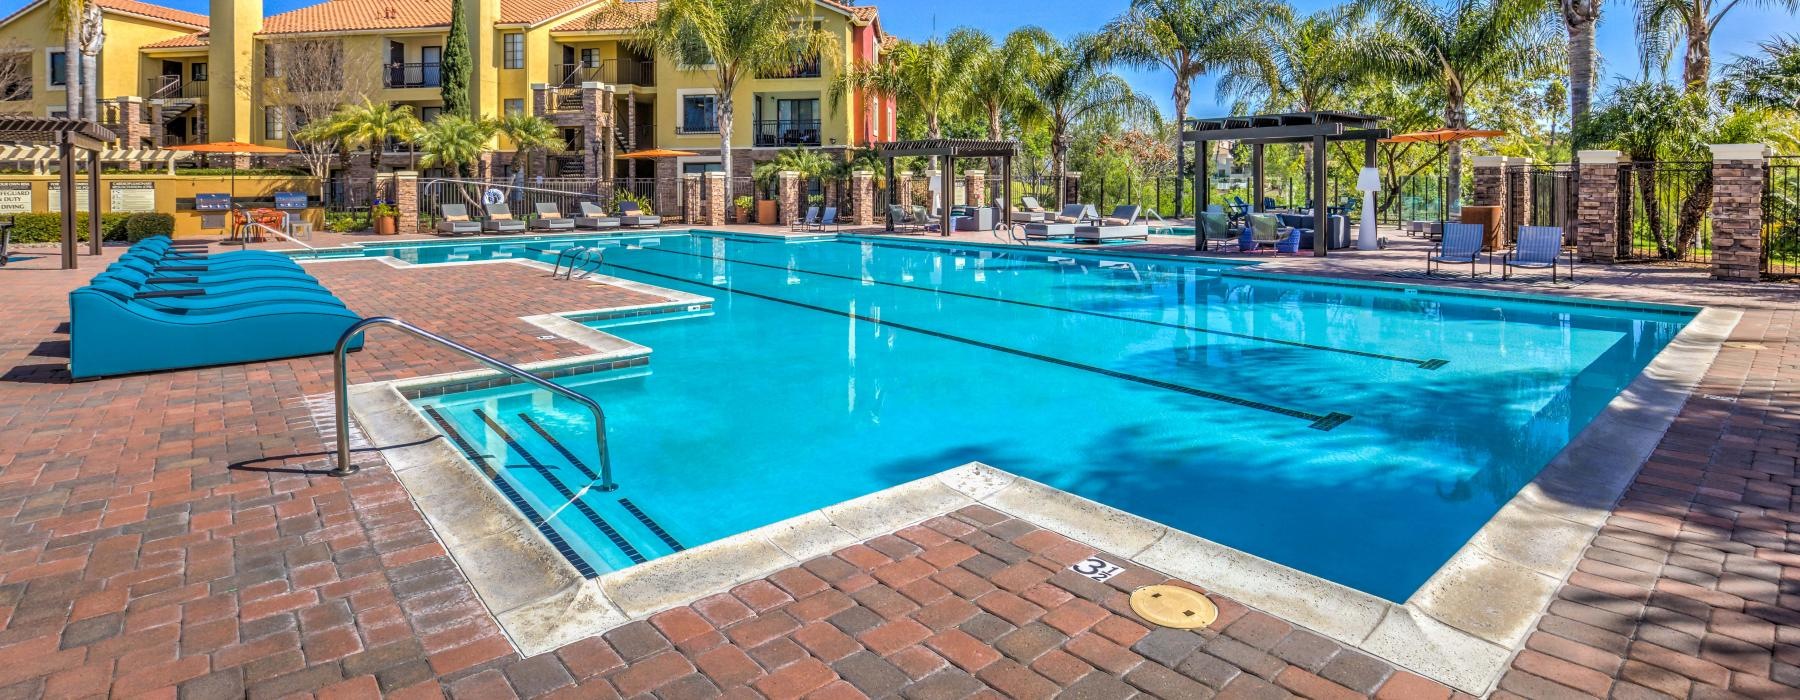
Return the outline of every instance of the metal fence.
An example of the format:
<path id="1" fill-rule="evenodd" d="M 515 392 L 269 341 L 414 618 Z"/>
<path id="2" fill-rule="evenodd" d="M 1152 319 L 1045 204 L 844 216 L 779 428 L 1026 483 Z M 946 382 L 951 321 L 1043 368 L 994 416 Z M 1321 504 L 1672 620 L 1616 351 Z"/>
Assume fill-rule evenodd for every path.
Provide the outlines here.
<path id="1" fill-rule="evenodd" d="M 1529 218 L 1521 225 L 1562 227 L 1566 231 L 1571 230 L 1574 217 L 1573 177 L 1570 168 L 1549 165 L 1531 165 L 1522 167 L 1524 194 L 1529 202 Z"/>
<path id="2" fill-rule="evenodd" d="M 1384 189 L 1376 193 L 1378 223 L 1395 225 L 1410 221 L 1426 220 L 1435 221 L 1443 214 L 1455 215 L 1455 210 L 1439 206 L 1443 196 L 1443 181 L 1440 175 L 1419 175 L 1403 176 L 1397 183 L 1383 182 Z"/>
<path id="3" fill-rule="evenodd" d="M 1800 276 L 1800 156 L 1780 156 L 1769 159 L 1767 169 L 1767 182 L 1763 202 L 1763 227 L 1762 270 L 1765 276 L 1776 277 Z"/>
<path id="4" fill-rule="evenodd" d="M 418 202 L 421 223 L 429 227 L 434 226 L 441 217 L 441 206 L 447 204 L 462 204 L 472 213 L 480 213 L 492 204 L 505 204 L 515 218 L 528 219 L 535 216 L 535 207 L 541 203 L 553 204 L 565 217 L 579 214 L 581 202 L 592 202 L 611 208 L 616 198 L 613 182 L 609 180 L 564 178 L 543 178 L 541 186 L 534 177 L 532 185 L 518 185 L 512 180 L 434 179 L 419 183 Z"/>
<path id="5" fill-rule="evenodd" d="M 1619 237 L 1619 256 L 1624 260 L 1709 263 L 1712 256 L 1711 224 L 1712 186 L 1711 162 L 1702 161 L 1655 161 L 1622 164 L 1620 184 L 1621 213 L 1628 215 L 1621 220 L 1621 230 L 1630 233 Z"/>

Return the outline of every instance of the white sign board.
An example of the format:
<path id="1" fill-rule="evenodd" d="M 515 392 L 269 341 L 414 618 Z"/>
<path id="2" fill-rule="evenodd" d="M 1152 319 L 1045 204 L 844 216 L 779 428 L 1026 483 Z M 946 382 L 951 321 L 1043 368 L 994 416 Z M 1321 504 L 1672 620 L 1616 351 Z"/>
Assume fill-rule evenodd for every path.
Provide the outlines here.
<path id="1" fill-rule="evenodd" d="M 9 214 L 28 213 L 32 211 L 32 187 L 30 182 L 0 182 L 0 214 Z"/>
<path id="2" fill-rule="evenodd" d="M 47 211 L 54 213 L 61 213 L 61 186 L 59 182 L 51 182 L 48 186 L 48 200 Z M 89 212 L 89 187 L 86 181 L 76 182 L 76 189 L 75 194 L 77 203 L 76 212 Z"/>
<path id="3" fill-rule="evenodd" d="M 153 181 L 121 181 L 111 183 L 110 198 L 110 212 L 152 212 L 156 210 L 155 194 L 156 186 Z"/>

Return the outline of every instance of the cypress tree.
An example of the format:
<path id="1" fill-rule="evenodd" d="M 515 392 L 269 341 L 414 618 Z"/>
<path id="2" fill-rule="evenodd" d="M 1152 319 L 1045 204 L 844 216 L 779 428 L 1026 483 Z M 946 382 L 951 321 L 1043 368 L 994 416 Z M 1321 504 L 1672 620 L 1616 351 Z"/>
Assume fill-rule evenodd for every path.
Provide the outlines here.
<path id="1" fill-rule="evenodd" d="M 469 86 L 472 65 L 467 33 L 464 22 L 462 7 L 464 0 L 451 0 L 451 21 L 447 44 L 441 59 L 441 94 L 443 102 L 443 113 L 474 119 L 470 109 Z"/>

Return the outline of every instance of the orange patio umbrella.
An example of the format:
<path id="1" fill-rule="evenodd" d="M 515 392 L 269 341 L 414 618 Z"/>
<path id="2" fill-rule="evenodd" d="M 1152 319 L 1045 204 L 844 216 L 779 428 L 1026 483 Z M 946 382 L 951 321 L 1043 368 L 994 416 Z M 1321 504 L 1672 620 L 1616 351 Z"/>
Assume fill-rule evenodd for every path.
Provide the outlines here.
<path id="1" fill-rule="evenodd" d="M 299 152 L 293 149 L 232 141 L 224 141 L 202 144 L 193 144 L 170 146 L 165 150 L 199 153 L 208 153 L 242 155 L 282 154 L 290 154 Z M 233 200 L 233 207 L 235 207 L 235 178 L 237 171 L 236 160 L 232 161 L 230 184 L 230 195 Z M 240 244 L 248 242 L 240 239 Z"/>
<path id="2" fill-rule="evenodd" d="M 1441 173 L 1443 169 L 1443 158 L 1447 150 L 1446 144 L 1457 141 L 1476 138 L 1488 138 L 1502 136 L 1507 133 L 1499 130 L 1465 129 L 1441 129 L 1403 134 L 1382 139 L 1382 143 L 1431 143 L 1439 146 L 1438 157 Z M 1446 173 L 1441 184 L 1440 205 L 1440 222 L 1447 220 L 1447 189 L 1449 178 Z"/>

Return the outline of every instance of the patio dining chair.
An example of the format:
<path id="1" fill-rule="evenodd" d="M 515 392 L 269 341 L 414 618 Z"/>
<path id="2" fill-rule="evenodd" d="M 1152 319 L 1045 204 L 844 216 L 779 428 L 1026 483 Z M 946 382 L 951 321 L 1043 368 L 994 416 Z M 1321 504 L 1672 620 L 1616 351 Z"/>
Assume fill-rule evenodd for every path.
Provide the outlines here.
<path id="1" fill-rule="evenodd" d="M 1571 282 L 1575 279 L 1574 266 L 1574 255 L 1572 251 L 1567 252 L 1566 263 L 1562 259 L 1565 255 L 1563 231 L 1560 227 L 1546 226 L 1521 226 L 1513 249 L 1506 252 L 1502 257 L 1503 279 L 1509 279 L 1511 268 L 1551 269 L 1553 283 L 1559 281 L 1558 268 L 1565 265 Z"/>
<path id="2" fill-rule="evenodd" d="M 818 222 L 820 211 L 820 207 L 816 206 L 809 206 L 806 210 L 803 218 L 789 221 L 790 229 L 797 230 L 805 230 L 814 227 Z"/>
<path id="3" fill-rule="evenodd" d="M 1281 227 L 1279 216 L 1272 214 L 1252 214 L 1248 217 L 1251 225 L 1244 231 L 1239 240 L 1239 251 L 1244 252 L 1255 252 L 1265 245 L 1270 246 L 1275 254 L 1285 253 L 1298 254 L 1301 229 Z"/>
<path id="4" fill-rule="evenodd" d="M 1443 225 L 1443 234 L 1440 241 L 1434 244 L 1427 261 L 1427 275 L 1432 274 L 1437 266 L 1448 264 L 1468 264 L 1470 268 L 1470 276 L 1474 278 L 1478 274 L 1476 266 L 1481 257 L 1484 240 L 1484 230 L 1483 225 L 1448 222 Z M 1491 274 L 1492 257 L 1488 256 L 1489 269 Z"/>

